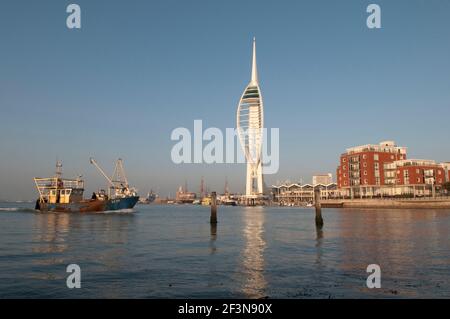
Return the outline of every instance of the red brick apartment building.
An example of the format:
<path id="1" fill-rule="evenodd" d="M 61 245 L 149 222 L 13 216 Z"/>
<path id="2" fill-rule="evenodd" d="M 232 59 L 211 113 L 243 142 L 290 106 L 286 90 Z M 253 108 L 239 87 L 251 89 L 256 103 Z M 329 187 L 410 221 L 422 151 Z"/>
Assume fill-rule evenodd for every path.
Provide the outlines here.
<path id="1" fill-rule="evenodd" d="M 341 195 L 349 198 L 361 197 L 406 196 L 430 196 L 437 190 L 439 190 L 446 181 L 450 181 L 450 163 L 439 164 L 431 160 L 421 160 L 407 159 L 407 148 L 397 146 L 394 141 L 385 141 L 375 145 L 371 144 L 353 147 L 348 149 L 340 158 L 340 163 L 337 169 L 337 184 Z"/>

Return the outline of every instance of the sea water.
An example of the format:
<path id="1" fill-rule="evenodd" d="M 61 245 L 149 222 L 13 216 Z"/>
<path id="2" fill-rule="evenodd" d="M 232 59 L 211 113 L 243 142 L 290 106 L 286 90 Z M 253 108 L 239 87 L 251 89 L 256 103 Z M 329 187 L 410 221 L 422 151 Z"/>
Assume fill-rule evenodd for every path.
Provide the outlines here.
<path id="1" fill-rule="evenodd" d="M 0 203 L 0 298 L 407 298 L 450 297 L 450 210 L 397 210 L 323 209 L 324 227 L 319 231 L 314 225 L 314 209 L 290 207 L 241 207 L 219 206 L 217 228 L 209 224 L 210 207 L 187 205 L 137 205 L 134 210 L 90 214 L 42 213 L 34 211 L 32 203 Z M 81 289 L 68 289 L 66 267 L 71 264 L 78 264 L 81 270 Z M 378 264 L 381 269 L 381 288 L 369 289 L 365 282 L 369 275 L 366 271 L 368 264 Z"/>

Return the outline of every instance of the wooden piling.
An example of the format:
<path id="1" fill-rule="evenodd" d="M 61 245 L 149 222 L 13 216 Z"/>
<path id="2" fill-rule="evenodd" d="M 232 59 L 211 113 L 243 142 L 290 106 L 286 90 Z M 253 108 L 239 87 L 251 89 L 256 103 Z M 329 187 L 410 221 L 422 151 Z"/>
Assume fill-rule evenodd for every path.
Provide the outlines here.
<path id="1" fill-rule="evenodd" d="M 213 224 L 217 224 L 217 200 L 216 202 L 217 196 L 216 192 L 212 192 L 211 195 L 211 210 L 210 223 Z"/>
<path id="2" fill-rule="evenodd" d="M 315 219 L 316 227 L 322 228 L 324 223 L 323 220 L 321 213 L 321 205 L 320 192 L 320 188 L 319 190 L 318 188 L 314 190 L 315 206 L 315 214 L 316 212 Z"/>

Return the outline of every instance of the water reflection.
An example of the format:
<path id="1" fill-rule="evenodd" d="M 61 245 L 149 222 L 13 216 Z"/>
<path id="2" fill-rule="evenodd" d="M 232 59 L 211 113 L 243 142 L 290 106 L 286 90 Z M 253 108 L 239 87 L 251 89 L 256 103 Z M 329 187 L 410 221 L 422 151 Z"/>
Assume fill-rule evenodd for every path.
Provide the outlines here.
<path id="1" fill-rule="evenodd" d="M 216 253 L 217 250 L 216 243 L 215 243 L 217 239 L 217 225 L 216 223 L 212 223 L 211 225 L 210 232 L 211 237 L 210 242 L 210 253 L 211 255 Z"/>
<path id="2" fill-rule="evenodd" d="M 434 261 L 436 255 L 442 255 L 443 247 L 449 248 L 448 224 L 440 229 L 438 220 L 439 212 L 431 210 L 389 210 L 373 212 L 369 210 L 356 213 L 345 211 L 339 221 L 340 236 L 342 240 L 343 259 L 340 268 L 345 271 L 364 270 L 368 264 L 379 264 L 383 271 L 385 285 L 386 289 L 395 290 L 404 297 L 418 297 L 418 287 L 428 287 L 433 290 L 440 280 L 439 276 L 430 275 L 426 269 L 430 268 L 435 271 L 441 267 L 446 268 L 447 264 Z"/>
<path id="3" fill-rule="evenodd" d="M 87 214 L 79 215 L 64 213 L 40 213 L 35 215 L 31 251 L 36 255 L 31 262 L 35 265 L 41 267 L 39 272 L 31 272 L 27 277 L 42 279 L 47 279 L 61 273 L 61 268 L 70 263 L 88 263 L 92 265 L 91 273 L 100 272 L 123 271 L 126 267 L 127 261 L 126 257 L 129 253 L 129 230 L 133 225 L 134 219 L 133 215 L 115 214 L 108 215 L 104 214 L 92 215 Z M 97 249 L 91 249 L 94 244 Z"/>
<path id="4" fill-rule="evenodd" d="M 322 253 L 323 235 L 323 228 L 321 227 L 316 227 L 316 244 L 315 246 L 317 251 L 316 262 L 317 265 L 321 265 L 322 258 L 323 252 Z"/>
<path id="5" fill-rule="evenodd" d="M 267 284 L 264 274 L 264 268 L 265 264 L 264 257 L 264 252 L 266 248 L 266 243 L 263 237 L 265 231 L 264 227 L 265 217 L 264 211 L 260 206 L 255 208 L 247 208 L 243 214 L 243 232 L 245 244 L 242 254 L 244 279 L 242 290 L 245 295 L 249 298 L 260 298 L 265 296 Z"/>
<path id="6" fill-rule="evenodd" d="M 407 263 L 418 263 L 423 261 L 421 254 L 440 248 L 442 243 L 436 240 L 443 233 L 437 228 L 438 222 L 431 222 L 436 218 L 433 211 L 392 210 L 373 213 L 369 211 L 355 214 L 350 211 L 344 213 L 340 221 L 339 227 L 344 244 L 344 248 L 346 252 L 343 265 L 344 269 L 354 267 L 363 260 L 365 264 L 370 260 L 378 263 L 396 261 L 389 264 L 393 272 L 401 273 L 403 265 Z M 447 234 L 446 238 L 448 239 L 448 231 L 445 227 Z M 420 254 L 417 253 L 417 248 L 421 248 L 419 250 Z"/>
<path id="7" fill-rule="evenodd" d="M 35 220 L 35 232 L 33 240 L 39 244 L 37 247 L 33 247 L 32 251 L 36 253 L 61 253 L 67 250 L 68 247 L 67 238 L 70 226 L 70 214 L 57 214 L 49 213 L 47 214 L 38 214 Z"/>
<path id="8" fill-rule="evenodd" d="M 443 298 L 450 296 L 450 214 L 450 210 L 395 211 L 328 209 L 323 232 L 315 227 L 312 211 L 287 208 L 259 208 L 229 207 L 217 227 L 210 227 L 205 218 L 204 207 L 194 206 L 161 206 L 145 205 L 142 212 L 134 215 L 116 214 L 39 214 L 27 212 L 0 213 L 0 297 L 79 298 L 144 298 L 149 297 L 172 298 L 234 298 L 251 297 L 296 298 L 303 297 L 326 298 L 330 296 L 338 298 L 398 297 Z M 70 263 L 78 263 L 82 268 L 84 287 L 78 292 L 65 288 L 65 267 Z M 382 289 L 374 291 L 365 286 L 367 264 L 378 263 L 382 268 Z"/>

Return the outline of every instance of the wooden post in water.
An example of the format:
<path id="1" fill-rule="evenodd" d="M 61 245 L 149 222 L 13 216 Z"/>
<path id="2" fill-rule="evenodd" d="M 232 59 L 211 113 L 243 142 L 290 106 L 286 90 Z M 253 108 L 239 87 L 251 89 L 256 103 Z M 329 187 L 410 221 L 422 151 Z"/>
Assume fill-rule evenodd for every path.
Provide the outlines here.
<path id="1" fill-rule="evenodd" d="M 217 224 L 217 204 L 216 200 L 217 196 L 216 192 L 212 192 L 211 195 L 211 210 L 210 223 L 213 224 Z"/>
<path id="2" fill-rule="evenodd" d="M 320 189 L 318 188 L 314 190 L 315 204 L 315 214 L 316 212 L 315 219 L 316 227 L 322 228 L 324 223 L 323 224 L 323 219 L 321 213 L 321 208 Z"/>

